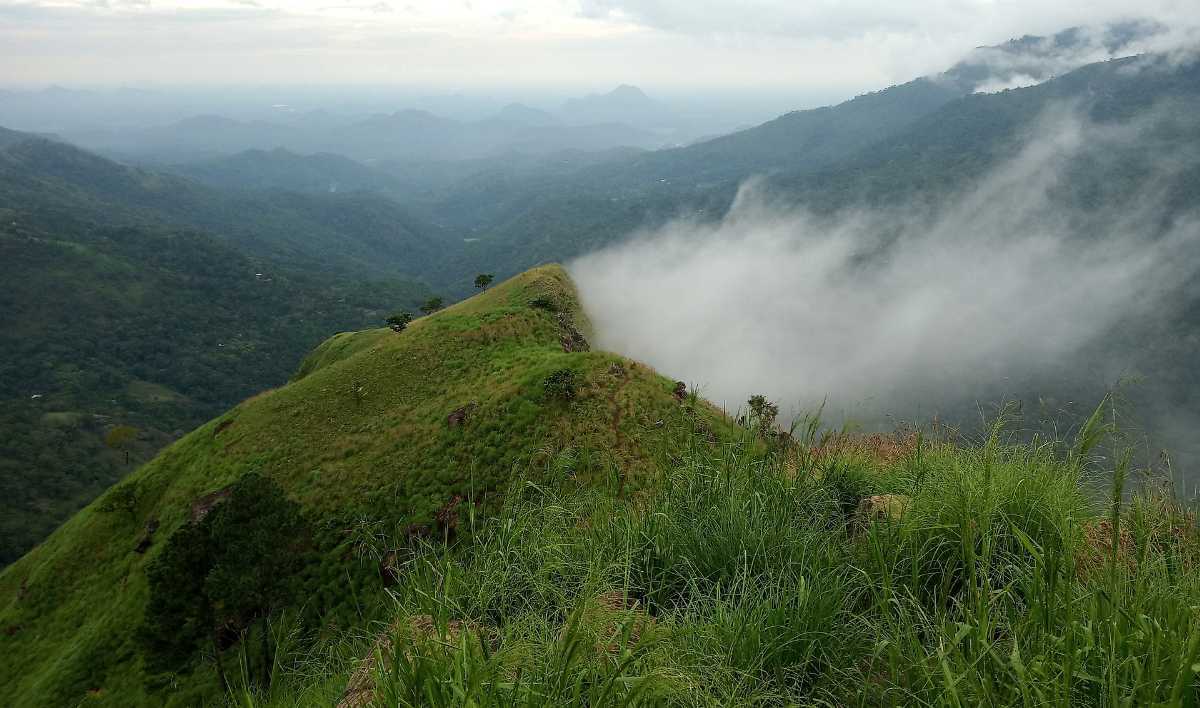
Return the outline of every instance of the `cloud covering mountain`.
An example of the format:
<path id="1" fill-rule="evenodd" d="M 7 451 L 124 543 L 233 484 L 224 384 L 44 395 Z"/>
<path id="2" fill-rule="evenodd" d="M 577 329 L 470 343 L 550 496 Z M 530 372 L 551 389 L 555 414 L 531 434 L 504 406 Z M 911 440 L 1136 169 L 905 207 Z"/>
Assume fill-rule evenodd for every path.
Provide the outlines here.
<path id="1" fill-rule="evenodd" d="M 974 185 L 928 209 L 914 206 L 874 210 L 859 208 L 826 218 L 766 199 L 753 181 L 746 184 L 726 216 L 715 224 L 681 220 L 576 261 L 570 268 L 599 334 L 599 344 L 686 377 L 711 398 L 735 408 L 753 393 L 764 393 L 793 409 L 816 406 L 824 399 L 869 416 L 929 416 L 943 409 L 1028 391 L 1049 381 L 1083 378 L 1102 389 L 1137 363 L 1137 347 L 1112 346 L 1111 333 L 1129 322 L 1165 317 L 1180 303 L 1179 288 L 1200 271 L 1200 224 L 1194 217 L 1164 220 L 1162 184 L 1197 161 L 1197 155 L 1181 155 L 1119 202 L 1088 208 L 1062 202 L 1062 178 L 1072 166 L 1133 144 L 1151 129 L 1154 117 L 1119 126 L 1092 124 L 1072 113 L 1059 111 L 1047 117 L 1025 148 Z"/>

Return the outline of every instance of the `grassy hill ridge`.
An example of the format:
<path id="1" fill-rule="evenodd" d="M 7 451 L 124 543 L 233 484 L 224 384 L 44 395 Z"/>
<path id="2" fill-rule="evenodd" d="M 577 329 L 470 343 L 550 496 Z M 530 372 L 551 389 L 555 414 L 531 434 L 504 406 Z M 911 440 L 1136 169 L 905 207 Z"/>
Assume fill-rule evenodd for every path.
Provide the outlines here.
<path id="1" fill-rule="evenodd" d="M 675 384 L 643 366 L 609 353 L 581 351 L 588 326 L 566 273 L 554 265 L 532 270 L 471 299 L 414 322 L 400 334 L 385 329 L 338 335 L 317 349 L 289 385 L 257 395 L 181 439 L 78 514 L 0 576 L 0 701 L 8 705 L 62 705 L 87 700 L 110 705 L 160 704 L 189 705 L 211 697 L 218 687 L 211 665 L 200 660 L 167 679 L 149 677 L 136 635 L 148 597 L 146 571 L 171 535 L 186 524 L 197 501 L 253 471 L 275 480 L 304 510 L 315 530 L 320 559 L 303 570 L 305 610 L 319 633 L 363 621 L 362 606 L 382 591 L 376 569 L 355 559 L 353 529 L 425 525 L 458 499 L 469 499 L 485 514 L 514 477 L 615 484 L 631 492 L 675 453 L 677 438 L 700 429 L 715 439 L 731 428 L 717 410 L 677 396 Z M 127 512 L 102 511 L 124 492 L 134 501 Z"/>

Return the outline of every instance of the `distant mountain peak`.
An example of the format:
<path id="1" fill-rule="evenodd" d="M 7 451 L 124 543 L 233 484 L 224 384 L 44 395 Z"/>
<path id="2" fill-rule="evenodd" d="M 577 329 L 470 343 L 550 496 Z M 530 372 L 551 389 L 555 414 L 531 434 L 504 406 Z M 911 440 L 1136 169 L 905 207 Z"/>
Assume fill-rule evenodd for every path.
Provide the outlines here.
<path id="1" fill-rule="evenodd" d="M 652 105 L 656 102 L 651 98 L 639 87 L 629 84 L 621 84 L 606 93 L 594 93 L 578 99 L 570 99 L 567 103 L 580 102 L 617 101 Z"/>
<path id="2" fill-rule="evenodd" d="M 639 98 L 649 100 L 649 96 L 641 89 L 635 85 L 627 84 L 621 84 L 606 95 L 617 97 Z"/>
<path id="3" fill-rule="evenodd" d="M 621 122 L 637 125 L 658 122 L 663 116 L 663 107 L 638 87 L 630 84 L 621 84 L 607 93 L 597 94 L 590 94 L 581 98 L 570 98 L 563 106 L 563 113 L 575 121 L 606 122 Z"/>
<path id="4" fill-rule="evenodd" d="M 559 122 L 557 118 L 549 112 L 519 103 L 509 103 L 494 115 L 492 119 L 507 122 L 533 126 L 543 126 L 555 124 Z"/>

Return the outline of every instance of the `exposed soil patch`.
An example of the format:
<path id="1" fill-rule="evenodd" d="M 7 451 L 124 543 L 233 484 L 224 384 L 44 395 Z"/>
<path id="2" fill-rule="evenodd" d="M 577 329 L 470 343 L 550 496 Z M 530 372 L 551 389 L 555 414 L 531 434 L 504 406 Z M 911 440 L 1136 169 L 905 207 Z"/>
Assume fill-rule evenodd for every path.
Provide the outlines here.
<path id="1" fill-rule="evenodd" d="M 191 521 L 194 523 L 201 521 L 215 506 L 229 498 L 232 494 L 232 487 L 230 486 L 202 496 L 196 499 L 191 505 L 190 514 Z"/>
<path id="2" fill-rule="evenodd" d="M 899 522 L 910 508 L 912 500 L 908 496 L 897 494 L 885 494 L 866 497 L 859 502 L 851 522 L 851 534 L 860 534 L 865 532 L 875 522 L 893 523 Z"/>
<path id="3" fill-rule="evenodd" d="M 464 425 L 477 407 L 477 403 L 471 402 L 451 412 L 447 417 L 447 425 L 452 428 Z"/>
<path id="4" fill-rule="evenodd" d="M 147 522 L 144 532 L 139 539 L 134 549 L 137 554 L 144 554 L 152 544 L 153 540 L 153 536 L 159 527 L 160 523 L 156 517 Z"/>

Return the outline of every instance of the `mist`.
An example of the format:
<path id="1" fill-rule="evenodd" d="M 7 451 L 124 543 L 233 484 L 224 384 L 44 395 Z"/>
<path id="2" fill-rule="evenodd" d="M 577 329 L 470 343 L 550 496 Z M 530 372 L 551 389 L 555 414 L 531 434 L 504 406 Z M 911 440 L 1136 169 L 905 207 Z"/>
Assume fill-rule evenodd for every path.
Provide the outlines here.
<path id="1" fill-rule="evenodd" d="M 1165 183 L 1196 156 L 1156 162 L 1157 173 L 1118 200 L 1091 207 L 1068 206 L 1061 189 L 1064 172 L 1084 158 L 1115 154 L 1147 134 L 1150 119 L 1123 126 L 1099 126 L 1064 108 L 1045 117 L 1032 137 L 987 176 L 928 207 L 852 208 L 828 217 L 770 196 L 762 181 L 744 183 L 726 216 L 712 224 L 685 217 L 575 261 L 569 267 L 594 326 L 597 346 L 639 359 L 698 388 L 703 396 L 736 411 L 751 394 L 763 393 L 791 412 L 813 408 L 827 398 L 835 415 L 866 423 L 921 419 L 1014 395 L 1041 395 L 1044 388 L 1095 394 L 1137 368 L 1142 347 L 1122 333 L 1169 321 L 1184 283 L 1196 274 L 1198 225 L 1193 218 L 1166 218 Z"/>

